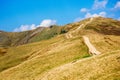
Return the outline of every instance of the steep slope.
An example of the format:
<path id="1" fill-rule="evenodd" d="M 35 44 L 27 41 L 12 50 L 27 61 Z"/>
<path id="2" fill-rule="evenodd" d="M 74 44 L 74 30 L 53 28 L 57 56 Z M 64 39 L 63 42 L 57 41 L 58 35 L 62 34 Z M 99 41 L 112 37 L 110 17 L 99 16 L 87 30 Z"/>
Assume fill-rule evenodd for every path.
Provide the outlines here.
<path id="1" fill-rule="evenodd" d="M 60 34 L 65 33 L 64 27 L 61 27 L 54 25 L 50 27 L 38 27 L 37 29 L 29 31 L 19 32 L 5 32 L 1 31 L 0 34 L 0 46 L 8 47 L 9 46 L 15 46 L 24 44 L 28 43 L 35 42 L 43 40 L 49 39 L 55 36 L 55 35 L 59 35 Z"/>
<path id="2" fill-rule="evenodd" d="M 113 18 L 106 18 L 100 17 L 96 17 L 94 18 L 90 18 L 83 20 L 79 22 L 66 25 L 64 25 L 68 27 L 65 27 L 69 30 L 76 30 L 74 29 L 78 30 L 80 29 L 89 30 L 93 30 L 102 34 L 111 35 L 120 35 L 120 21 L 112 19 Z"/>
<path id="3" fill-rule="evenodd" d="M 96 75 L 101 75 L 101 77 L 109 76 L 109 73 L 114 79 L 116 78 L 120 78 L 118 74 L 117 76 L 117 72 L 119 71 L 119 53 L 118 53 L 120 49 L 119 46 L 120 44 L 115 43 L 112 46 L 107 43 L 104 38 L 105 37 L 111 38 L 112 37 L 108 35 L 103 36 L 99 34 L 96 33 L 96 35 L 94 34 L 87 35 L 87 36 L 91 36 L 90 39 L 91 40 L 95 39 L 92 41 L 98 50 L 102 52 L 101 56 L 96 57 L 94 58 L 90 57 L 90 59 L 88 59 L 84 57 L 88 57 L 91 55 L 89 55 L 87 47 L 83 42 L 82 36 L 80 36 L 76 38 L 68 39 L 66 41 L 65 35 L 62 35 L 52 39 L 46 41 L 42 41 L 37 43 L 34 43 L 17 47 L 18 48 L 14 47 L 15 48 L 11 49 L 13 53 L 10 52 L 9 55 L 7 53 L 5 58 L 5 55 L 3 60 L 3 57 L 1 57 L 1 67 L 5 67 L 10 65 L 15 66 L 1 72 L 0 75 L 0 79 L 3 80 L 29 80 L 38 79 L 38 80 L 43 78 L 44 79 L 48 74 L 48 80 L 55 79 L 65 79 L 69 80 L 70 79 L 77 80 L 81 78 L 82 77 L 82 80 L 86 80 L 86 76 L 85 75 L 87 75 L 89 76 L 88 79 L 89 80 L 91 76 L 92 77 L 94 77 L 90 79 L 94 80 L 94 78 L 98 78 L 100 77 Z M 60 68 L 61 73 L 58 72 L 56 72 L 60 70 L 55 70 L 55 74 L 53 73 L 54 76 L 56 73 L 57 78 L 53 76 L 52 75 L 51 70 L 53 70 L 60 66 L 67 64 L 68 63 L 74 63 L 76 64 L 72 66 L 77 66 L 75 68 L 71 69 L 71 66 Z M 85 58 L 85 62 L 86 61 L 85 63 L 84 60 L 80 62 L 76 60 L 82 60 L 80 59 Z M 89 73 L 94 75 L 88 75 L 88 74 L 87 72 L 91 71 L 91 68 L 93 71 Z M 118 39 L 120 39 L 120 37 L 116 36 L 111 36 Z M 95 71 L 100 70 L 99 74 L 92 72 L 97 72 Z M 100 35 L 99 37 L 100 41 L 99 39 L 93 36 L 97 36 Z M 96 67 L 99 67 L 97 70 L 94 66 L 97 65 Z M 115 68 L 114 74 L 112 74 L 112 73 Z M 85 74 L 82 76 L 80 75 L 80 73 L 83 74 Z M 20 52 L 22 50 L 25 52 Z M 103 70 L 105 72 L 102 72 L 102 68 Z M 70 73 L 67 71 L 68 69 L 70 72 Z M 105 45 L 100 45 L 100 44 L 104 44 Z M 107 65 L 108 62 L 110 65 Z M 84 66 L 79 66 L 79 65 L 83 65 Z M 5 60 L 7 57 L 8 59 L 6 60 Z M 94 60 L 96 61 L 98 62 L 94 62 Z M 64 70 L 65 68 L 65 72 L 64 74 Z M 78 71 L 81 70 L 81 72 Z M 114 77 L 115 74 L 116 77 Z M 19 63 L 16 62 L 21 62 Z M 105 69 L 103 68 L 106 67 Z M 49 74 L 50 71 L 50 76 Z M 65 75 L 66 77 L 63 76 Z M 9 56 L 9 58 L 8 57 L 7 56 Z M 114 61 L 115 59 L 115 63 Z M 116 61 L 117 59 L 117 63 Z"/>
<path id="4" fill-rule="evenodd" d="M 98 17 L 99 18 L 94 18 L 91 23 L 90 23 L 87 25 L 86 25 L 85 29 L 92 29 L 100 33 L 110 35 L 120 35 L 120 21 L 115 20 L 110 18 L 106 18 Z"/>
<path id="5" fill-rule="evenodd" d="M 0 31 L 0 47 L 6 46 L 11 44 L 11 41 L 9 37 L 8 37 L 6 32 Z"/>
<path id="6" fill-rule="evenodd" d="M 2 56 L 1 61 L 1 66 L 0 66 L 2 69 L 8 65 L 8 66 L 13 65 L 15 66 L 14 62 L 15 63 L 16 63 L 20 61 L 25 59 L 26 57 L 26 61 L 20 64 L 18 67 L 21 65 L 21 66 L 25 64 L 25 65 L 28 65 L 23 68 L 27 68 L 24 70 L 28 70 L 26 72 L 28 71 L 29 74 L 29 71 L 32 72 L 29 70 L 26 69 L 30 69 L 32 70 L 37 69 L 35 70 L 39 69 L 40 73 L 50 69 L 53 67 L 61 65 L 66 63 L 69 62 L 76 60 L 83 57 L 87 55 L 90 55 L 88 54 L 87 53 L 87 47 L 85 46 L 80 47 L 83 43 L 82 44 L 80 39 L 76 39 L 72 41 L 70 39 L 69 41 L 64 39 L 64 36 L 60 36 L 59 38 L 59 36 L 54 39 L 52 39 L 48 41 L 44 41 L 37 43 L 35 43 L 27 45 L 22 46 L 12 49 L 14 51 L 12 54 L 10 51 L 9 55 L 4 56 L 4 60 Z M 16 50 L 18 50 L 22 49 L 20 48 L 24 49 L 24 52 L 20 52 Z M 6 61 L 5 59 L 9 56 L 9 57 Z M 39 73 L 33 73 L 34 75 L 37 74 L 36 75 Z M 14 68 L 12 69 L 16 69 L 17 65 L 15 68 L 13 67 Z M 21 69 L 23 69 L 22 66 Z M 13 55 L 15 56 L 12 56 Z M 32 64 L 29 64 L 30 63 Z"/>
<path id="7" fill-rule="evenodd" d="M 102 32 L 103 28 L 99 29 L 102 31 L 95 30 L 101 27 L 97 25 L 101 25 L 102 28 L 103 26 L 102 22 L 105 22 L 104 25 L 107 24 L 109 28 L 109 22 L 118 22 L 111 26 L 115 28 L 117 28 L 112 30 L 120 31 L 116 29 L 120 29 L 119 22 L 119 21 L 111 19 L 98 17 L 91 19 L 91 18 L 75 23 L 66 25 L 61 29 L 60 30 L 60 35 L 57 35 L 51 38 L 46 38 L 46 40 L 42 39 L 42 41 L 38 42 L 34 42 L 35 38 L 33 37 L 28 40 L 35 43 L 26 44 L 18 46 L 9 47 L 7 51 L 4 55 L 0 56 L 0 80 L 58 80 L 87 80 L 97 80 L 95 79 L 102 80 L 119 80 L 120 78 L 120 74 L 119 76 L 120 70 L 120 35 L 114 31 L 110 33 L 108 29 L 109 34 L 104 32 Z M 89 54 L 89 50 L 85 43 L 84 42 L 83 36 L 87 36 L 89 39 L 91 43 L 97 50 L 101 52 L 101 54 L 96 56 Z M 46 33 L 42 32 L 41 34 L 45 34 L 48 35 L 52 31 L 48 32 L 49 33 Z M 91 28 L 86 28 L 90 26 L 88 25 L 92 25 Z M 37 37 L 41 37 L 40 33 Z M 61 30 L 63 33 L 65 34 L 61 34 Z M 95 21 L 98 22 L 94 24 Z M 109 20 L 107 21 L 103 21 L 105 20 Z M 69 31 L 66 33 L 64 32 Z"/>

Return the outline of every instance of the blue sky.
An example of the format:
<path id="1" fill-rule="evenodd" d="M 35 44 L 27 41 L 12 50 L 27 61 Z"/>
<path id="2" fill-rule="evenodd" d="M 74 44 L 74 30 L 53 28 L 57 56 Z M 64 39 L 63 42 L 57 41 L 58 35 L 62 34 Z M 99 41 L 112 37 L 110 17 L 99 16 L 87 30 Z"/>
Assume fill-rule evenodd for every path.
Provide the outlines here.
<path id="1" fill-rule="evenodd" d="M 120 14 L 119 16 L 120 8 L 120 0 L 0 0 L 0 30 L 9 31 L 9 32 L 16 31 L 22 31 L 34 29 L 38 27 L 39 26 L 47 26 L 55 24 L 62 25 L 74 22 L 79 21 L 86 18 L 98 16 L 108 17 L 120 20 Z"/>

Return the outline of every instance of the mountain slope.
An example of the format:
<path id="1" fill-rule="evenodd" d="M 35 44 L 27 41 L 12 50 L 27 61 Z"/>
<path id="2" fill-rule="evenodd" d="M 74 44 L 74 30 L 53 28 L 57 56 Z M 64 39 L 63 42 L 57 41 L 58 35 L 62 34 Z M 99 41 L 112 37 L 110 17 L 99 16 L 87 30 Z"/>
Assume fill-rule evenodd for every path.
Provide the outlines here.
<path id="1" fill-rule="evenodd" d="M 5 46 L 6 47 L 11 46 L 15 46 L 24 44 L 28 43 L 35 42 L 43 40 L 49 39 L 55 36 L 56 35 L 58 35 L 66 32 L 64 29 L 64 27 L 61 27 L 54 25 L 50 27 L 38 27 L 37 29 L 29 31 L 19 32 L 5 32 L 1 31 L 0 34 L 0 46 Z"/>
<path id="2" fill-rule="evenodd" d="M 120 51 L 115 51 L 117 52 L 113 52 L 111 55 L 111 53 L 107 54 L 103 54 L 99 56 L 95 56 L 90 58 L 84 59 L 79 60 L 73 63 L 72 62 L 61 66 L 53 69 L 47 72 L 42 75 L 38 76 L 40 77 L 35 80 L 97 80 L 95 79 L 100 80 L 119 80 L 120 78 L 120 65 L 119 63 L 120 57 L 118 57 L 120 53 Z"/>
<path id="3" fill-rule="evenodd" d="M 119 27 L 120 29 L 119 21 L 107 18 L 98 17 L 96 18 L 91 18 L 84 20 L 83 21 L 71 24 L 68 24 L 64 26 L 60 29 L 60 34 L 55 36 L 53 36 L 50 38 L 45 38 L 41 41 L 37 40 L 34 39 L 37 39 L 33 37 L 28 40 L 35 43 L 31 43 L 17 46 L 9 47 L 6 52 L 5 54 L 0 56 L 0 80 L 57 80 L 55 79 L 62 80 L 113 80 L 119 80 L 120 78 L 120 74 L 119 76 L 120 70 L 120 42 Z M 84 42 L 83 36 L 87 36 L 89 39 L 91 43 L 97 50 L 101 52 L 101 54 L 96 56 L 89 54 L 89 50 Z M 111 25 L 114 29 L 115 28 L 113 32 L 108 30 L 113 30 L 111 29 L 106 29 L 106 34 L 103 30 Z M 44 31 L 40 34 L 45 34 L 47 35 L 51 32 L 52 32 L 49 28 L 47 29 L 51 31 L 50 32 L 46 33 L 47 31 L 44 33 Z M 38 37 L 42 36 L 39 34 L 37 34 L 37 38 Z M 56 26 L 53 31 L 55 31 L 55 28 L 59 29 Z M 61 30 L 63 33 L 65 34 L 61 34 Z M 106 24 L 108 26 L 103 26 Z M 92 27 L 90 28 L 87 27 Z M 100 27 L 105 27 L 103 28 Z M 100 29 L 98 30 L 95 29 Z M 115 32 L 118 31 L 117 33 Z M 40 41 L 38 42 L 35 41 Z"/>

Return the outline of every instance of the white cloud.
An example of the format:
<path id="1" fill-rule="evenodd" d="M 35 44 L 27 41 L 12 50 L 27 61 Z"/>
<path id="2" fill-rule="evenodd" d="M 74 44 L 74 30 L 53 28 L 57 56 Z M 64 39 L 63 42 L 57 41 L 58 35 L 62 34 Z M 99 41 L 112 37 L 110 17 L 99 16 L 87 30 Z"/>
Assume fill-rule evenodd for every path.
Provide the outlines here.
<path id="1" fill-rule="evenodd" d="M 18 32 L 23 31 L 32 30 L 38 28 L 34 25 L 36 24 L 31 24 L 33 25 L 22 25 L 18 28 L 16 28 L 15 27 L 14 32 Z"/>
<path id="2" fill-rule="evenodd" d="M 84 17 L 81 18 L 79 17 L 74 20 L 74 22 L 77 22 L 87 18 L 96 17 L 101 17 L 99 16 L 104 17 L 106 17 L 107 13 L 103 11 L 104 12 L 95 13 L 91 14 L 93 13 L 87 12 Z M 120 18 L 119 17 L 119 19 L 120 19 Z"/>
<path id="3" fill-rule="evenodd" d="M 108 13 L 104 12 L 100 12 L 99 15 L 103 17 L 106 17 L 106 14 Z"/>
<path id="4" fill-rule="evenodd" d="M 85 18 L 96 17 L 100 16 L 98 15 L 100 14 L 93 13 L 95 14 L 87 13 L 86 12 Z"/>
<path id="5" fill-rule="evenodd" d="M 106 7 L 106 6 L 108 2 L 108 0 L 104 0 L 100 1 L 99 0 L 95 0 L 93 5 L 93 9 L 100 9 L 101 7 L 101 9 Z"/>
<path id="6" fill-rule="evenodd" d="M 86 8 L 81 8 L 80 12 L 87 12 L 90 11 Z"/>
<path id="7" fill-rule="evenodd" d="M 56 24 L 56 20 L 44 19 L 46 20 L 43 20 L 40 24 L 40 26 L 47 27 L 52 26 L 50 25 L 55 25 Z"/>
<path id="8" fill-rule="evenodd" d="M 103 11 L 103 12 L 91 14 L 90 12 L 87 12 L 83 18 L 81 18 L 79 17 L 74 20 L 74 22 L 77 22 L 82 20 L 86 18 L 97 17 L 101 17 L 99 16 L 103 17 L 107 17 L 106 16 L 107 13 Z"/>
<path id="9" fill-rule="evenodd" d="M 114 7 L 116 10 L 116 8 L 120 8 L 120 1 L 118 1 Z"/>
<path id="10" fill-rule="evenodd" d="M 85 18 L 96 17 L 100 17 L 98 16 L 105 17 L 106 17 L 106 14 L 108 13 L 104 12 L 99 12 L 101 13 L 96 14 L 98 13 L 90 14 L 92 13 L 86 13 Z"/>
<path id="11" fill-rule="evenodd" d="M 30 27 L 30 29 L 33 29 L 31 30 L 36 29 L 37 25 L 36 27 L 35 24 L 32 24 Z"/>
<path id="12" fill-rule="evenodd" d="M 25 31 L 29 29 L 29 25 L 21 25 L 20 29 L 21 31 Z"/>
<path id="13" fill-rule="evenodd" d="M 34 25 L 36 24 L 28 25 L 22 25 L 18 28 L 16 28 L 12 31 L 17 32 L 24 31 L 36 29 L 38 27 L 48 27 L 52 25 L 56 24 L 56 20 L 47 19 L 43 20 L 40 24 L 41 25 Z"/>

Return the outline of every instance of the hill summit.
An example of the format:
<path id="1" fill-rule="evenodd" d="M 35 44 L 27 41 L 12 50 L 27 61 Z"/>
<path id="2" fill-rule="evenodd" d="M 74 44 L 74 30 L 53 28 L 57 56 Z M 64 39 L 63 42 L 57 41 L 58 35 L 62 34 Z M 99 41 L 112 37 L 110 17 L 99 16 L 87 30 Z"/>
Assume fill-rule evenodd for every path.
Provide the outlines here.
<path id="1" fill-rule="evenodd" d="M 120 78 L 120 21 L 110 18 L 96 17 L 92 17 L 94 18 L 89 18 L 78 22 L 67 24 L 63 26 L 51 25 L 53 26 L 47 27 L 40 27 L 36 29 L 28 31 L 20 32 L 10 32 L 0 31 L 0 80 L 119 80 Z"/>

